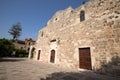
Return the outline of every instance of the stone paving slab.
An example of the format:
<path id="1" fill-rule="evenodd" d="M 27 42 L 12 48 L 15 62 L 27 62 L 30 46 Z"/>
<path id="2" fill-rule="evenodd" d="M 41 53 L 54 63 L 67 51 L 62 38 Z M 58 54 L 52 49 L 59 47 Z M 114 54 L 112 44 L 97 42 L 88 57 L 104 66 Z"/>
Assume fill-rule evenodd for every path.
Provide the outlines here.
<path id="1" fill-rule="evenodd" d="M 70 69 L 61 68 L 55 65 L 50 64 L 46 63 L 43 63 L 39 61 L 30 60 L 26 58 L 4 58 L 0 59 L 0 80 L 120 80 L 120 78 L 111 77 L 103 75 L 101 75 L 94 73 L 91 71 L 78 71 Z"/>

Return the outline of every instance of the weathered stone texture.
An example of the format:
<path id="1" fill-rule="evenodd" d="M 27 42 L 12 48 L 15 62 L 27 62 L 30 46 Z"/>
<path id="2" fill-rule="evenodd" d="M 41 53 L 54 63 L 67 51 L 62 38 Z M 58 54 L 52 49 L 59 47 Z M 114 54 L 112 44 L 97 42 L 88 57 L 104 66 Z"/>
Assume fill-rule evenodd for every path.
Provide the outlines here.
<path id="1" fill-rule="evenodd" d="M 78 50 L 79 48 L 90 47 L 91 52 L 92 68 L 93 70 L 103 72 L 101 73 L 108 72 L 109 72 L 113 74 L 114 71 L 115 75 L 120 75 L 116 73 L 120 73 L 120 0 L 90 0 L 90 1 L 79 7 L 75 9 L 73 9 L 70 7 L 67 8 L 67 9 L 59 11 L 48 21 L 47 26 L 40 30 L 39 33 L 38 39 L 36 43 L 36 58 L 34 59 L 37 59 L 37 54 L 38 50 L 41 50 L 40 59 L 40 61 L 49 62 L 50 62 L 50 60 L 51 50 L 55 49 L 55 64 L 60 65 L 58 66 L 67 67 L 65 66 L 72 68 L 79 68 L 79 52 Z M 85 20 L 81 22 L 80 21 L 80 13 L 81 11 L 85 11 Z M 53 43 L 52 41 L 53 39 Z"/>

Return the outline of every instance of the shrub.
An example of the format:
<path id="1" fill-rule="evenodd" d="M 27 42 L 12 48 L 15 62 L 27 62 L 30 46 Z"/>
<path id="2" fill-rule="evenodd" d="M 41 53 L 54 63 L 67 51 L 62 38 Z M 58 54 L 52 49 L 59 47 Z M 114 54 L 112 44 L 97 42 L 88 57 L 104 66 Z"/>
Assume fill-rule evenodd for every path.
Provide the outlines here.
<path id="1" fill-rule="evenodd" d="M 19 49 L 15 49 L 16 55 L 15 53 L 15 57 L 27 57 L 28 55 L 29 54 L 25 51 L 27 50 Z"/>
<path id="2" fill-rule="evenodd" d="M 5 39 L 0 39 L 0 57 L 12 56 L 11 55 L 15 47 L 14 46 L 11 40 L 6 39 L 4 38 Z"/>

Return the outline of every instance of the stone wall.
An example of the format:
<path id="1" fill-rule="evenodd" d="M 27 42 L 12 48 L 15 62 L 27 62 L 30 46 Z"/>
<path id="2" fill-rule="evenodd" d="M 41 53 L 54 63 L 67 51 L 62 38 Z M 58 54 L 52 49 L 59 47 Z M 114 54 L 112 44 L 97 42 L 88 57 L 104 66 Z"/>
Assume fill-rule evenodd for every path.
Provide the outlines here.
<path id="1" fill-rule="evenodd" d="M 54 16 L 50 19 L 45 27 L 39 31 L 38 39 L 36 43 L 36 52 L 35 59 L 37 59 L 38 55 L 37 57 L 38 50 L 41 50 L 40 59 L 40 61 L 48 62 L 49 64 L 50 60 L 50 56 L 51 50 L 55 50 L 55 64 L 63 67 L 74 68 L 79 69 L 79 48 L 91 47 L 90 48 L 91 54 L 92 70 L 93 70 L 104 73 L 108 72 L 111 74 L 119 75 L 120 76 L 120 31 L 120 0 L 90 0 L 90 1 L 79 7 L 75 9 L 73 9 L 70 7 L 66 8 L 68 9 L 57 11 Z M 80 22 L 80 12 L 83 11 L 85 12 L 85 20 Z"/>
<path id="2" fill-rule="evenodd" d="M 30 47 L 34 45 L 35 45 L 35 43 L 36 41 L 31 38 L 26 38 L 25 41 L 25 49 L 28 53 L 30 51 Z"/>

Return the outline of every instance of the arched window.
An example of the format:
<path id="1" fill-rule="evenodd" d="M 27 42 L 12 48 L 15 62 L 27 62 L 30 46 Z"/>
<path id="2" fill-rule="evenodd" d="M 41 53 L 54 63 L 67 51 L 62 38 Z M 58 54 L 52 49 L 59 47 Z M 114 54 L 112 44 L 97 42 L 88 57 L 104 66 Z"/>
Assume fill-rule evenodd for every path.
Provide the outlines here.
<path id="1" fill-rule="evenodd" d="M 37 60 L 41 60 L 40 59 L 41 50 L 38 50 L 38 53 Z"/>
<path id="2" fill-rule="evenodd" d="M 80 21 L 84 21 L 85 19 L 85 11 L 81 11 L 80 14 Z"/>
<path id="3" fill-rule="evenodd" d="M 54 63 L 55 59 L 55 50 L 51 50 L 50 62 L 53 63 Z"/>
<path id="4" fill-rule="evenodd" d="M 42 38 L 44 34 L 42 30 L 41 35 Z"/>

